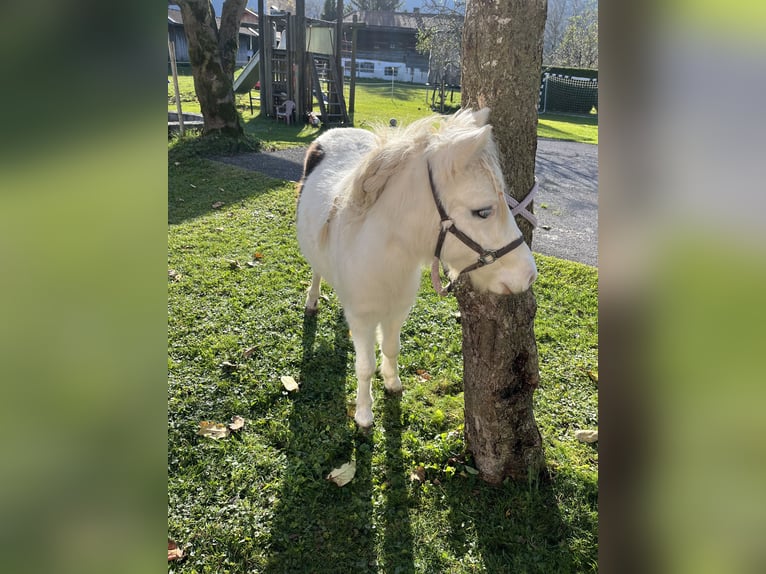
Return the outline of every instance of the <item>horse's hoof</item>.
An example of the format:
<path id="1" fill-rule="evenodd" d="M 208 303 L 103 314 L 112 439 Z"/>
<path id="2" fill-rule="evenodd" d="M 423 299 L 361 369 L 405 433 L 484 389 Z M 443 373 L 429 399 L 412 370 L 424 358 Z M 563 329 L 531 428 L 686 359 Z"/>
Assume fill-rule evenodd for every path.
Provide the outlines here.
<path id="1" fill-rule="evenodd" d="M 354 418 L 360 430 L 367 432 L 371 429 L 373 424 L 373 419 L 371 411 L 368 416 L 366 415 L 361 415 L 358 410 Z"/>
<path id="2" fill-rule="evenodd" d="M 312 308 L 310 307 L 305 307 L 304 311 L 304 315 L 307 317 L 312 317 L 317 315 L 318 311 L 318 306 L 316 306 Z"/>
<path id="3" fill-rule="evenodd" d="M 389 384 L 384 380 L 384 388 L 387 394 L 392 395 L 401 395 L 402 393 L 403 387 L 400 379 L 398 377 L 393 383 Z"/>

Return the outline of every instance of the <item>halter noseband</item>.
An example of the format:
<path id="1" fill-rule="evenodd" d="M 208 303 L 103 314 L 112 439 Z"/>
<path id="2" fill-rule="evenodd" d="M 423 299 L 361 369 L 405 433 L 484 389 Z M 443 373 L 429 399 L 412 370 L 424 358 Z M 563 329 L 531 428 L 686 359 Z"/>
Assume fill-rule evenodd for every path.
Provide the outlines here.
<path id="1" fill-rule="evenodd" d="M 441 252 L 447 233 L 451 233 L 463 243 L 474 251 L 479 254 L 478 260 L 461 271 L 459 276 L 493 263 L 519 246 L 524 242 L 523 237 L 519 237 L 498 250 L 484 249 L 456 226 L 447 213 L 438 196 L 434 182 L 431 168 L 429 163 L 428 168 L 429 184 L 440 218 L 441 227 L 437 241 L 431 272 L 432 283 L 437 293 L 442 296 L 447 295 L 453 288 L 453 282 L 443 287 L 439 274 L 439 265 Z"/>

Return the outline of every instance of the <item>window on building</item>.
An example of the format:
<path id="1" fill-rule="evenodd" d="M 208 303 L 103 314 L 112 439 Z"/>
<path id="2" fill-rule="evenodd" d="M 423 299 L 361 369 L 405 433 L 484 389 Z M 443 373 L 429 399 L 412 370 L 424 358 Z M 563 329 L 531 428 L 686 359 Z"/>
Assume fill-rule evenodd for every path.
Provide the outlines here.
<path id="1" fill-rule="evenodd" d="M 375 66 L 373 62 L 362 62 L 358 64 L 358 69 L 360 73 L 374 73 L 375 69 Z"/>
<path id="2" fill-rule="evenodd" d="M 394 77 L 398 76 L 398 67 L 385 67 L 385 68 L 384 72 L 385 76 L 394 76 Z"/>

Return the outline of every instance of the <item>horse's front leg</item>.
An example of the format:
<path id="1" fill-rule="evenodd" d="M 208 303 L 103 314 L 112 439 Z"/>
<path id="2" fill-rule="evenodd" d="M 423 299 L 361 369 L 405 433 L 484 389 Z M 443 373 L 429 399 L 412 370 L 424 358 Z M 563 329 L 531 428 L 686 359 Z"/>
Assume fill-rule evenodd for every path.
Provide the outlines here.
<path id="1" fill-rule="evenodd" d="M 359 427 L 366 429 L 371 428 L 373 421 L 372 407 L 371 380 L 374 375 L 376 363 L 375 358 L 375 326 L 356 319 L 347 312 L 347 319 L 351 332 L 355 350 L 355 371 L 357 379 L 357 391 L 355 420 Z"/>
<path id="2" fill-rule="evenodd" d="M 400 333 L 401 327 L 406 317 L 406 312 L 404 316 L 390 318 L 381 323 L 381 352 L 382 356 L 381 367 L 381 371 L 384 381 L 384 386 L 387 391 L 393 393 L 398 393 L 402 391 L 402 384 L 399 377 L 397 360 L 400 349 Z"/>
<path id="3" fill-rule="evenodd" d="M 312 282 L 307 294 L 305 309 L 305 315 L 312 315 L 316 314 L 318 307 L 318 300 L 321 294 L 320 290 L 321 276 L 319 273 L 312 271 Z"/>

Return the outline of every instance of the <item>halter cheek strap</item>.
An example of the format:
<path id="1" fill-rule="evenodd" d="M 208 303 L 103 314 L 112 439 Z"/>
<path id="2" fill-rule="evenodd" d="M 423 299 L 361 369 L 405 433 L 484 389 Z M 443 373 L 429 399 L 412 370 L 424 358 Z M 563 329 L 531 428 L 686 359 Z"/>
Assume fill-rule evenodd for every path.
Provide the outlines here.
<path id="1" fill-rule="evenodd" d="M 484 249 L 456 226 L 441 202 L 436 190 L 430 165 L 428 165 L 428 172 L 430 188 L 440 217 L 441 226 L 431 267 L 431 276 L 432 284 L 436 292 L 441 296 L 447 295 L 453 289 L 453 282 L 442 286 L 439 270 L 439 266 L 442 249 L 447 233 L 451 233 L 464 244 L 479 254 L 478 260 L 461 271 L 459 276 L 495 262 L 500 258 L 518 247 L 524 242 L 523 237 L 519 237 L 503 247 L 496 250 Z M 522 209 L 528 204 L 532 194 L 530 193 L 527 200 L 523 201 Z M 537 187 L 536 183 L 533 192 Z"/>

